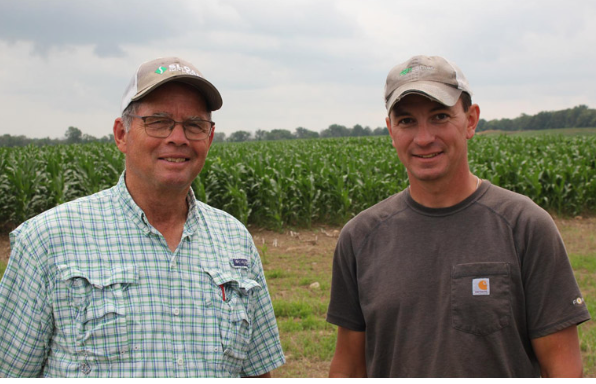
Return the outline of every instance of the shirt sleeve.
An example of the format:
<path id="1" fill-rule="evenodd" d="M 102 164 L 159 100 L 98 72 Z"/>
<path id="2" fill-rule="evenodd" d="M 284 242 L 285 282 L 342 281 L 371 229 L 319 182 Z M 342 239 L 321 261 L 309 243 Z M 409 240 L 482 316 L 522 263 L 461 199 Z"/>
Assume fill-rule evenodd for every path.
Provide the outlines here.
<path id="1" fill-rule="evenodd" d="M 525 220 L 520 220 L 521 229 L 518 233 L 518 241 L 521 257 L 529 335 L 532 339 L 542 337 L 589 320 L 590 316 L 573 273 L 563 241 L 552 218 L 544 211 L 536 206 L 538 212 L 534 212 Z"/>
<path id="2" fill-rule="evenodd" d="M 39 266 L 39 262 L 32 250 L 31 242 L 18 236 L 14 231 L 11 235 L 11 254 L 7 268 L 0 284 L 0 355 L 0 376 L 13 377 L 34 377 L 41 376 L 43 367 L 45 362 L 53 329 L 53 323 L 51 305 L 47 299 L 47 281 Z"/>
<path id="3" fill-rule="evenodd" d="M 341 233 L 334 253 L 332 274 L 331 295 L 327 315 L 327 322 L 355 331 L 365 331 L 366 326 L 359 299 L 359 288 L 358 284 L 356 259 L 352 242 L 350 229 L 354 228 L 348 223 Z"/>
<path id="4" fill-rule="evenodd" d="M 258 376 L 274 370 L 285 363 L 285 359 L 281 345 L 277 324 L 271 300 L 268 290 L 260 258 L 252 240 L 249 236 L 247 246 L 251 255 L 252 262 L 251 273 L 262 288 L 254 292 L 254 296 L 251 300 L 251 311 L 253 323 L 251 341 L 247 358 L 242 369 L 242 376 Z"/>

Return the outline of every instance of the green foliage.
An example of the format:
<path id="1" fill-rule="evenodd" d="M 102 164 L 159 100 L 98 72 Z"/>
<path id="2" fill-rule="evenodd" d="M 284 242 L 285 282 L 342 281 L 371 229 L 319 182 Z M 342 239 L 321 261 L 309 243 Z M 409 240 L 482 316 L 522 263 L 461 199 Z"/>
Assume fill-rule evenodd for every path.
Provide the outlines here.
<path id="1" fill-rule="evenodd" d="M 408 183 L 406 170 L 399 161 L 388 137 L 371 137 L 214 144 L 211 149 L 202 172 L 192 185 L 198 199 L 228 212 L 246 224 L 254 224 L 278 230 L 288 225 L 306 227 L 318 222 L 341 225 L 361 211 L 406 188 Z M 572 215 L 596 211 L 596 136 L 553 136 L 521 137 L 500 135 L 496 137 L 477 136 L 469 142 L 469 162 L 473 172 L 497 185 L 528 196 L 544 208 L 562 214 Z M 47 209 L 67 201 L 105 189 L 115 184 L 124 167 L 123 156 L 113 144 L 62 145 L 47 147 L 0 148 L 0 221 L 17 224 Z"/>
<path id="2" fill-rule="evenodd" d="M 1 279 L 7 267 L 7 263 L 3 261 L 0 261 L 0 279 Z"/>
<path id="3" fill-rule="evenodd" d="M 286 277 L 288 274 L 284 271 L 280 269 L 271 269 L 273 270 L 269 270 L 265 271 L 265 275 L 267 280 L 272 279 L 276 279 Z"/>
<path id="4" fill-rule="evenodd" d="M 124 157 L 113 144 L 94 143 L 81 145 L 61 145 L 38 147 L 31 145 L 24 147 L 0 148 L 0 223 L 9 222 L 16 225 L 48 209 L 63 203 L 107 188 L 115 184 L 124 167 Z"/>

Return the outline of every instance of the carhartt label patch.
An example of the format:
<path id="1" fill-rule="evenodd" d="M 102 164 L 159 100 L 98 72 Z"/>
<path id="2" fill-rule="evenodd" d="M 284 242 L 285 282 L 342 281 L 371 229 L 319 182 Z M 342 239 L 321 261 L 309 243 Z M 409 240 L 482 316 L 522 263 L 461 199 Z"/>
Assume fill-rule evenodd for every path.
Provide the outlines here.
<path id="1" fill-rule="evenodd" d="M 481 278 L 477 279 L 473 279 L 472 286 L 473 284 L 473 295 L 490 295 L 490 283 L 489 278 Z"/>
<path id="2" fill-rule="evenodd" d="M 234 268 L 235 267 L 248 267 L 248 260 L 246 259 L 234 259 L 232 260 Z"/>

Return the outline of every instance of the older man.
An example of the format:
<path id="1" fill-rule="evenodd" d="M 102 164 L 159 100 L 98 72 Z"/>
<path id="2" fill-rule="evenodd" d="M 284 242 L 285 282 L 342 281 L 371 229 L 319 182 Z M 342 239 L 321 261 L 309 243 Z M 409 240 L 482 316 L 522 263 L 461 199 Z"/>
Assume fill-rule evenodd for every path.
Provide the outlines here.
<path id="1" fill-rule="evenodd" d="M 341 234 L 334 257 L 331 299 L 327 320 L 338 326 L 337 346 L 330 370 L 330 376 L 490 377 L 581 376 L 582 366 L 576 325 L 590 318 L 573 275 L 562 240 L 550 216 L 528 198 L 500 188 L 471 174 L 467 157 L 467 141 L 473 137 L 479 118 L 479 107 L 471 102 L 471 92 L 467 80 L 457 66 L 441 57 L 416 56 L 392 69 L 388 75 L 385 89 L 386 123 L 399 158 L 406 167 L 410 184 L 409 188 L 364 211 L 346 225 Z"/>
<path id="2" fill-rule="evenodd" d="M 110 189 L 57 207 L 24 223 L 11 234 L 11 258 L 0 287 L 0 376 L 95 377 L 217 377 L 266 376 L 285 361 L 259 255 L 246 228 L 231 216 L 196 200 L 190 185 L 201 170 L 213 139 L 214 129 L 211 112 L 221 108 L 222 100 L 217 89 L 190 63 L 170 56 L 142 64 L 133 77 L 122 100 L 122 117 L 115 120 L 113 131 L 117 146 L 126 156 L 126 169 L 117 185 Z"/>

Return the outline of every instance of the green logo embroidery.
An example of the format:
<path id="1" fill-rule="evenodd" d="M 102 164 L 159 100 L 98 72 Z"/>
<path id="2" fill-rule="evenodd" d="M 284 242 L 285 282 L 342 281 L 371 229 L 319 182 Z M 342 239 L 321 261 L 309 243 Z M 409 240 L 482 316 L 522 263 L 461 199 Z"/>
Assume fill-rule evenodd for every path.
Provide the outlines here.
<path id="1" fill-rule="evenodd" d="M 162 74 L 166 72 L 167 71 L 167 67 L 162 67 L 164 66 L 160 67 L 154 72 L 158 74 Z"/>
<path id="2" fill-rule="evenodd" d="M 411 66 L 410 68 L 408 68 L 404 69 L 401 73 L 400 71 L 400 75 L 402 75 L 402 76 L 407 74 L 411 72 L 412 70 Z"/>

